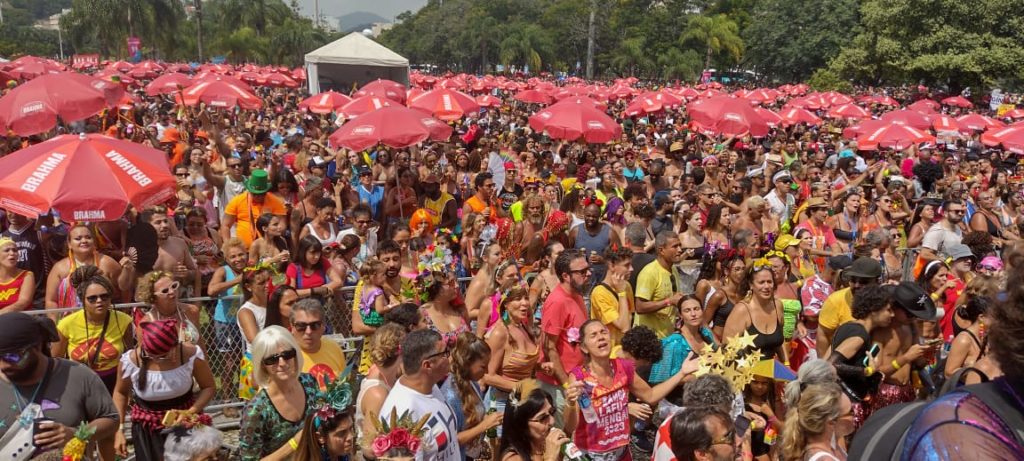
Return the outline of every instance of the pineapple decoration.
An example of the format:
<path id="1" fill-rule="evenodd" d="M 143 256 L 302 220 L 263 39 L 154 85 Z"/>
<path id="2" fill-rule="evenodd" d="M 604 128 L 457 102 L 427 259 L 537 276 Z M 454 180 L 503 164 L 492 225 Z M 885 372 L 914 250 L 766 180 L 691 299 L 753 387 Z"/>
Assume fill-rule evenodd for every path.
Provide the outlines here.
<path id="1" fill-rule="evenodd" d="M 80 461 L 84 459 L 86 450 L 89 440 L 95 433 L 96 429 L 83 422 L 79 425 L 74 434 L 74 438 L 67 443 L 63 450 L 62 461 Z"/>
<path id="2" fill-rule="evenodd" d="M 742 335 L 736 335 L 726 340 L 724 346 L 716 348 L 706 347 L 699 356 L 698 370 L 694 373 L 698 376 L 710 373 L 721 375 L 730 381 L 735 391 L 740 393 L 754 379 L 753 366 L 759 362 L 755 354 L 746 353 L 754 346 L 753 340 L 757 337 L 745 331 Z"/>

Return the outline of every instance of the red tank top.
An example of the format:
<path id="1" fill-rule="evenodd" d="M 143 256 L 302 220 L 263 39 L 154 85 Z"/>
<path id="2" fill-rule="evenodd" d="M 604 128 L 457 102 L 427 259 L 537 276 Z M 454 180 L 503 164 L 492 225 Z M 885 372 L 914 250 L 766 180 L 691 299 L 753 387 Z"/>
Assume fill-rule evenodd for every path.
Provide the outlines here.
<path id="1" fill-rule="evenodd" d="M 12 279 L 6 282 L 0 282 L 0 309 L 8 307 L 18 301 L 28 271 L 22 270 Z"/>

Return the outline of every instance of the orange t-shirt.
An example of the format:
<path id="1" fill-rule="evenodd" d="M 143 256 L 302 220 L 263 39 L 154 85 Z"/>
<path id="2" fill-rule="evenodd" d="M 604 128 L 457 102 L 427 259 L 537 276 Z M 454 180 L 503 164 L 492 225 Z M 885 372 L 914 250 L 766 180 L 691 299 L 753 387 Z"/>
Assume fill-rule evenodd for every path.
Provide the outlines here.
<path id="1" fill-rule="evenodd" d="M 282 216 L 286 216 L 287 212 L 284 201 L 272 193 L 266 193 L 263 205 L 252 202 L 249 192 L 243 192 L 232 199 L 225 208 L 225 214 L 236 218 L 236 236 L 244 242 L 248 248 L 256 238 L 255 223 L 261 214 L 266 213 Z"/>

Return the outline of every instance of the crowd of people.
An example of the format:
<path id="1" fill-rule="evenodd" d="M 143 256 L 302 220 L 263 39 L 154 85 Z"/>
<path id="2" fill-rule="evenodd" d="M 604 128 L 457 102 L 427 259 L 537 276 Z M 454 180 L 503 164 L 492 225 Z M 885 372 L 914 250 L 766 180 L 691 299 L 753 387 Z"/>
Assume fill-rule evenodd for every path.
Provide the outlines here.
<path id="1" fill-rule="evenodd" d="M 1024 165 L 1013 152 L 981 146 L 976 133 L 941 144 L 867 151 L 840 135 L 849 122 L 827 118 L 820 126 L 779 126 L 765 137 L 708 135 L 691 129 L 684 107 L 627 117 L 626 100 L 610 101 L 607 110 L 622 126 L 622 137 L 602 145 L 552 138 L 525 122 L 536 108 L 495 89 L 505 103 L 454 123 L 454 136 L 401 149 L 381 146 L 358 152 L 330 145 L 328 137 L 341 121 L 299 110 L 299 90 L 264 89 L 261 111 L 179 108 L 170 97 L 146 97 L 134 107 L 86 120 L 81 127 L 162 149 L 177 180 L 174 198 L 161 206 L 129 210 L 116 222 L 67 222 L 52 214 L 29 218 L 7 209 L 0 220 L 0 303 L 0 453 L 18 459 L 54 456 L 79 437 L 80 422 L 95 430 L 88 441 L 100 460 L 133 454 L 140 460 L 321 460 L 377 459 L 533 461 L 691 460 L 834 461 L 857 458 L 893 436 L 900 443 L 883 456 L 906 460 L 1021 459 L 1024 355 L 1024 291 L 1015 282 L 1024 275 Z M 240 420 L 237 450 L 225 456 L 211 415 Z M 904 426 L 879 428 L 869 417 L 928 399 Z M 905 105 L 931 95 L 904 89 L 887 89 Z M 152 234 L 152 261 L 139 257 L 138 236 Z M 346 352 L 330 334 L 361 338 L 361 348 Z M 8 152 L 43 138 L 7 138 Z M 207 410 L 213 402 L 244 401 L 244 406 Z"/>

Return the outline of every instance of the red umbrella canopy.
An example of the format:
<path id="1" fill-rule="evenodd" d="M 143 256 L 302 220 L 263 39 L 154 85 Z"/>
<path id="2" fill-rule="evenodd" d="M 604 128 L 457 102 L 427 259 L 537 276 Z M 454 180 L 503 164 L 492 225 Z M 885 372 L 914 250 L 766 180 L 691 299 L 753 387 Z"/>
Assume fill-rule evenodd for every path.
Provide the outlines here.
<path id="1" fill-rule="evenodd" d="M 605 143 L 617 138 L 621 135 L 622 129 L 614 120 L 595 106 L 595 102 L 587 98 L 580 97 L 567 99 L 544 109 L 534 114 L 529 117 L 529 124 L 535 131 L 546 131 L 552 139 L 577 140 L 582 138 L 589 143 Z"/>
<path id="2" fill-rule="evenodd" d="M 929 116 L 932 123 L 932 128 L 937 132 L 956 132 L 960 131 L 960 126 L 956 119 L 947 115 L 941 114 L 933 114 Z"/>
<path id="3" fill-rule="evenodd" d="M 290 76 L 294 79 L 300 81 L 307 81 L 307 71 L 303 68 L 300 67 L 295 69 L 290 72 Z"/>
<path id="4" fill-rule="evenodd" d="M 767 136 L 769 128 L 764 119 L 753 110 L 748 101 L 727 96 L 720 96 L 692 102 L 686 107 L 695 128 L 707 134 L 740 136 L 748 133 L 756 137 Z"/>
<path id="5" fill-rule="evenodd" d="M 981 137 L 981 142 L 985 145 L 992 147 L 1002 145 L 1005 150 L 1024 156 L 1024 124 L 1018 124 L 997 130 L 986 131 Z"/>
<path id="6" fill-rule="evenodd" d="M 870 120 L 866 120 L 861 123 L 844 129 L 842 133 L 843 138 L 850 139 L 855 139 L 863 133 L 872 131 L 888 124 L 887 123 L 876 119 L 872 119 Z"/>
<path id="7" fill-rule="evenodd" d="M 376 96 L 391 99 L 400 103 L 405 103 L 406 89 L 404 85 L 390 80 L 379 79 L 365 85 L 352 95 L 355 97 L 368 96 Z"/>
<path id="8" fill-rule="evenodd" d="M 283 88 L 296 88 L 299 86 L 298 82 L 293 79 L 289 76 L 278 72 L 273 72 L 262 76 L 267 86 Z"/>
<path id="9" fill-rule="evenodd" d="M 487 107 L 496 108 L 502 106 L 502 100 L 496 96 L 490 95 L 482 95 L 475 98 L 476 102 L 482 107 Z"/>
<path id="10" fill-rule="evenodd" d="M 261 99 L 237 84 L 221 80 L 207 80 L 196 83 L 182 91 L 176 99 L 180 103 L 191 106 L 197 105 L 201 102 L 213 107 L 231 108 L 237 106 L 243 109 L 253 110 L 262 107 Z"/>
<path id="11" fill-rule="evenodd" d="M 973 107 L 973 103 L 965 98 L 961 96 L 955 96 L 946 98 L 941 101 L 943 105 L 959 107 L 964 108 L 968 108 Z"/>
<path id="12" fill-rule="evenodd" d="M 42 75 L 59 73 L 63 71 L 63 66 L 48 60 L 39 59 L 35 60 L 28 60 L 19 65 L 12 67 L 6 72 L 11 76 L 17 79 L 26 80 L 33 79 Z"/>
<path id="13" fill-rule="evenodd" d="M 664 109 L 665 105 L 662 101 L 653 97 L 645 96 L 638 96 L 626 107 L 624 113 L 628 116 L 633 116 L 658 112 Z"/>
<path id="14" fill-rule="evenodd" d="M 1005 126 L 1003 123 L 988 117 L 975 113 L 974 113 L 958 117 L 957 121 L 962 131 L 983 131 L 1001 128 Z"/>
<path id="15" fill-rule="evenodd" d="M 880 148 L 906 149 L 912 145 L 928 142 L 934 142 L 935 138 L 926 131 L 915 128 L 909 125 L 897 123 L 889 123 L 872 131 L 864 131 L 858 139 L 858 148 L 862 150 L 876 150 Z"/>
<path id="16" fill-rule="evenodd" d="M 936 112 L 940 105 L 936 102 L 932 100 L 926 99 L 922 99 L 908 105 L 906 109 L 927 114 Z"/>
<path id="17" fill-rule="evenodd" d="M 782 124 L 783 121 L 781 116 L 777 113 L 767 109 L 759 107 L 755 107 L 754 110 L 758 115 L 762 117 L 770 128 L 774 128 Z"/>
<path id="18" fill-rule="evenodd" d="M 839 105 L 848 104 L 854 102 L 852 98 L 847 95 L 833 91 L 828 91 L 830 92 L 823 93 L 824 98 L 829 101 L 830 105 Z"/>
<path id="19" fill-rule="evenodd" d="M 879 118 L 882 120 L 889 123 L 897 123 L 907 125 L 915 128 L 919 130 L 928 130 L 931 126 L 931 122 L 927 116 L 919 112 L 904 109 L 885 113 Z"/>
<path id="20" fill-rule="evenodd" d="M 1013 109 L 1004 113 L 1001 117 L 1006 118 L 1014 119 L 1015 120 L 1024 119 L 1024 109 Z"/>
<path id="21" fill-rule="evenodd" d="M 423 122 L 424 118 L 428 118 L 420 111 L 397 105 L 391 105 L 359 116 L 347 122 L 343 125 L 330 136 L 329 140 L 332 145 L 340 146 L 359 151 L 381 144 L 397 148 L 403 148 L 423 141 L 431 137 L 431 130 Z"/>
<path id="22" fill-rule="evenodd" d="M 95 76 L 90 76 L 73 72 L 68 72 L 63 74 L 67 78 L 77 80 L 86 85 L 90 86 L 103 94 L 108 105 L 113 105 L 122 99 L 125 92 L 125 87 L 121 84 Z"/>
<path id="23" fill-rule="evenodd" d="M 854 104 L 845 104 L 843 105 L 837 106 L 830 109 L 827 115 L 832 118 L 839 119 L 867 119 L 871 117 L 871 113 L 865 109 Z"/>
<path id="24" fill-rule="evenodd" d="M 146 94 L 152 96 L 163 94 L 168 94 L 180 91 L 192 84 L 191 78 L 184 74 L 174 72 L 162 75 L 156 78 L 145 86 L 145 90 Z"/>
<path id="25" fill-rule="evenodd" d="M 367 113 L 375 111 L 384 107 L 400 105 L 395 101 L 388 98 L 373 96 L 361 96 L 353 99 L 348 103 L 341 107 L 337 112 L 347 118 L 357 117 Z"/>
<path id="26" fill-rule="evenodd" d="M 105 70 L 113 70 L 119 72 L 127 72 L 131 71 L 134 67 L 134 65 L 130 63 L 123 61 L 117 61 L 109 64 L 105 67 Z"/>
<path id="27" fill-rule="evenodd" d="M 134 66 L 128 74 L 136 78 L 149 79 L 154 78 L 161 74 L 164 70 L 163 66 L 153 61 L 144 61 Z"/>
<path id="28" fill-rule="evenodd" d="M 313 113 L 324 114 L 329 114 L 339 109 L 346 104 L 352 99 L 343 94 L 333 91 L 328 91 L 306 98 L 297 106 L 301 109 L 306 109 Z"/>
<path id="29" fill-rule="evenodd" d="M 226 75 L 222 75 L 211 73 L 207 73 L 205 74 L 200 74 L 194 77 L 192 83 L 196 83 L 209 81 L 214 82 L 224 82 L 238 87 L 250 93 L 254 93 L 253 89 L 250 85 L 235 77 Z"/>
<path id="30" fill-rule="evenodd" d="M 880 95 L 865 95 L 867 96 L 862 96 L 857 99 L 859 103 L 860 102 L 866 104 L 875 104 L 893 107 L 898 107 L 899 103 L 894 99 L 888 96 Z"/>
<path id="31" fill-rule="evenodd" d="M 104 92 L 92 86 L 90 77 L 70 72 L 66 73 L 45 75 L 18 86 L 0 98 L 0 123 L 20 136 L 27 136 L 52 130 L 56 125 L 58 116 L 66 122 L 78 121 L 96 114 L 104 109 L 107 105 Z"/>
<path id="32" fill-rule="evenodd" d="M 414 99 L 410 100 L 409 107 L 423 111 L 445 121 L 457 120 L 468 114 L 478 112 L 480 107 L 473 97 L 452 89 L 438 88 L 419 95 Z"/>
<path id="33" fill-rule="evenodd" d="M 805 109 L 797 108 L 790 108 L 782 111 L 780 115 L 783 125 L 788 126 L 803 123 L 813 127 L 821 124 L 822 120 L 814 114 Z"/>
<path id="34" fill-rule="evenodd" d="M 167 66 L 164 71 L 167 72 L 180 72 L 191 73 L 193 69 L 188 64 L 182 63 L 174 63 Z"/>
<path id="35" fill-rule="evenodd" d="M 777 90 L 765 88 L 760 88 L 751 91 L 742 97 L 756 103 L 775 102 L 781 95 Z"/>
<path id="36" fill-rule="evenodd" d="M 173 197 L 176 182 L 168 167 L 166 156 L 162 151 L 144 145 L 96 134 L 59 136 L 16 152 L 0 159 L 0 207 L 31 217 L 36 217 L 53 208 L 66 220 L 85 221 L 111 221 L 120 219 L 129 203 L 139 209 L 161 203 Z"/>
<path id="37" fill-rule="evenodd" d="M 525 103 L 540 104 L 551 104 L 553 100 L 552 96 L 541 90 L 531 89 L 521 91 L 514 95 L 514 99 Z"/>
<path id="38" fill-rule="evenodd" d="M 135 79 L 128 75 L 126 75 L 113 69 L 107 69 L 92 75 L 95 77 L 104 80 L 116 83 L 122 83 L 126 85 L 130 85 L 135 83 Z"/>

